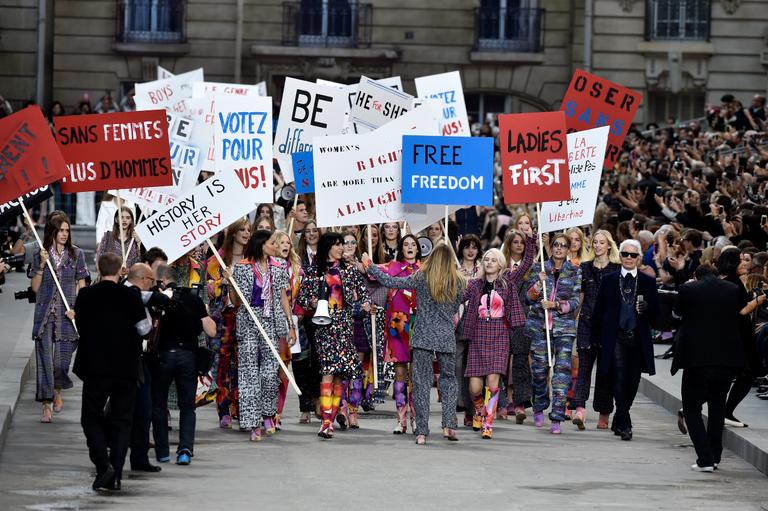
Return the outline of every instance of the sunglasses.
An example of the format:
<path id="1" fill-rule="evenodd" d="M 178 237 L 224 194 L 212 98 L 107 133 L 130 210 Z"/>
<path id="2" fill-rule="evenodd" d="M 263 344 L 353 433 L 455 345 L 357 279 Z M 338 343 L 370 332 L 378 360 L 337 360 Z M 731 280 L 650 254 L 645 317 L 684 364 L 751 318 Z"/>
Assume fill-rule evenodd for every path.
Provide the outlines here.
<path id="1" fill-rule="evenodd" d="M 558 242 L 556 242 L 552 244 L 553 249 L 554 248 L 568 248 L 568 245 L 564 243 Z"/>
<path id="2" fill-rule="evenodd" d="M 358 242 L 354 240 L 348 240 L 343 242 L 343 244 L 346 246 L 354 246 L 358 244 Z"/>
<path id="3" fill-rule="evenodd" d="M 622 251 L 621 253 L 620 251 L 620 256 L 624 258 L 630 258 L 635 259 L 639 257 L 641 255 L 637 253 L 632 253 L 624 251 Z"/>

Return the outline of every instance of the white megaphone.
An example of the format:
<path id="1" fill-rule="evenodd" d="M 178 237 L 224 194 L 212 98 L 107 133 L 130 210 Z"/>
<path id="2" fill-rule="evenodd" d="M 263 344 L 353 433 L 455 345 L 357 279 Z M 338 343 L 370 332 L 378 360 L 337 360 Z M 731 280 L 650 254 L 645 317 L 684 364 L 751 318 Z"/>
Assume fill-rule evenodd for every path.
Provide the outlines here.
<path id="1" fill-rule="evenodd" d="M 316 325 L 321 326 L 329 325 L 332 321 L 330 317 L 329 310 L 328 296 L 329 292 L 325 277 L 323 274 L 319 288 L 318 297 L 318 301 L 315 313 L 311 321 Z"/>

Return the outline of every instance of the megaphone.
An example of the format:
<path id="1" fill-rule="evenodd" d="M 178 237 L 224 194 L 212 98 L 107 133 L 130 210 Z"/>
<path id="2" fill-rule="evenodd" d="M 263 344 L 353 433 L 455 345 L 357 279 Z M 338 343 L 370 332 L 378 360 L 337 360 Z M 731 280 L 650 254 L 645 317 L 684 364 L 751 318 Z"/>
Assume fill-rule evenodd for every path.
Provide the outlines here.
<path id="1" fill-rule="evenodd" d="M 292 201 L 296 195 L 296 191 L 294 187 L 289 185 L 281 187 L 280 194 L 281 198 L 288 202 Z"/>
<path id="2" fill-rule="evenodd" d="M 431 240 L 427 237 L 419 237 L 418 239 L 420 250 L 420 254 L 422 258 L 426 258 L 431 252 L 433 248 L 433 244 Z"/>
<path id="3" fill-rule="evenodd" d="M 325 276 L 321 276 L 321 281 L 318 292 L 318 301 L 315 314 L 312 319 L 313 324 L 320 326 L 325 326 L 331 324 L 332 321 L 330 316 L 329 309 L 328 296 L 329 292 Z"/>

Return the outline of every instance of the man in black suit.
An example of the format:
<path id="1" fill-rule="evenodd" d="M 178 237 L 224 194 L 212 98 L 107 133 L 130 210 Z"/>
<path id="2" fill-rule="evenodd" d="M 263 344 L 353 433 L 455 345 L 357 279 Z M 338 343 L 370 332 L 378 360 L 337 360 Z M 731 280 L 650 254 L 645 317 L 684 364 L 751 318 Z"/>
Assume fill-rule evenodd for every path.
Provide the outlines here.
<path id="1" fill-rule="evenodd" d="M 103 254 L 97 264 L 102 280 L 98 284 L 84 288 L 79 292 L 75 304 L 76 323 L 80 337 L 73 372 L 83 380 L 81 422 L 89 450 L 89 455 L 97 470 L 97 475 L 92 485 L 95 491 L 100 488 L 120 490 L 122 471 L 130 436 L 133 410 L 137 387 L 141 337 L 149 332 L 151 325 L 146 313 L 139 292 L 118 284 L 122 260 L 116 254 Z M 108 400 L 110 404 L 110 415 L 106 419 L 104 410 Z"/>
<path id="2" fill-rule="evenodd" d="M 597 319 L 594 323 L 592 334 L 593 344 L 601 346 L 601 370 L 609 371 L 616 408 L 611 430 L 623 440 L 631 440 L 633 435 L 630 410 L 638 389 L 641 373 L 655 374 L 650 322 L 657 315 L 659 303 L 655 279 L 639 272 L 638 268 L 642 255 L 640 243 L 635 240 L 625 240 L 620 247 L 622 270 L 604 276 L 601 283 L 593 317 Z"/>
<path id="3" fill-rule="evenodd" d="M 736 284 L 718 278 L 715 270 L 710 264 L 698 267 L 695 273 L 696 281 L 687 283 L 680 287 L 674 314 L 682 319 L 675 348 L 672 369 L 673 376 L 679 368 L 684 370 L 681 389 L 684 415 L 687 428 L 697 454 L 697 460 L 691 469 L 702 472 L 712 472 L 719 463 L 721 458 L 726 399 L 731 382 L 736 370 L 746 365 L 746 360 L 739 336 L 738 320 L 740 312 L 746 304 Z M 704 402 L 708 403 L 708 425 L 705 429 L 701 413 Z"/>

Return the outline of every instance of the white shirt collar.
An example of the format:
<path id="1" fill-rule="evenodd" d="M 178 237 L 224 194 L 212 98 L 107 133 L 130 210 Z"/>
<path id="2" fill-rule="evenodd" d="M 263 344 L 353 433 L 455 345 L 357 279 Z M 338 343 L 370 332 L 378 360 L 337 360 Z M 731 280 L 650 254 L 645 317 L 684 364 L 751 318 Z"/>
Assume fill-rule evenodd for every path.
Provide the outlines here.
<path id="1" fill-rule="evenodd" d="M 621 274 L 622 278 L 626 276 L 627 274 L 631 274 L 634 278 L 637 278 L 637 272 L 638 274 L 637 268 L 634 269 L 630 271 L 622 267 L 621 272 Z"/>

